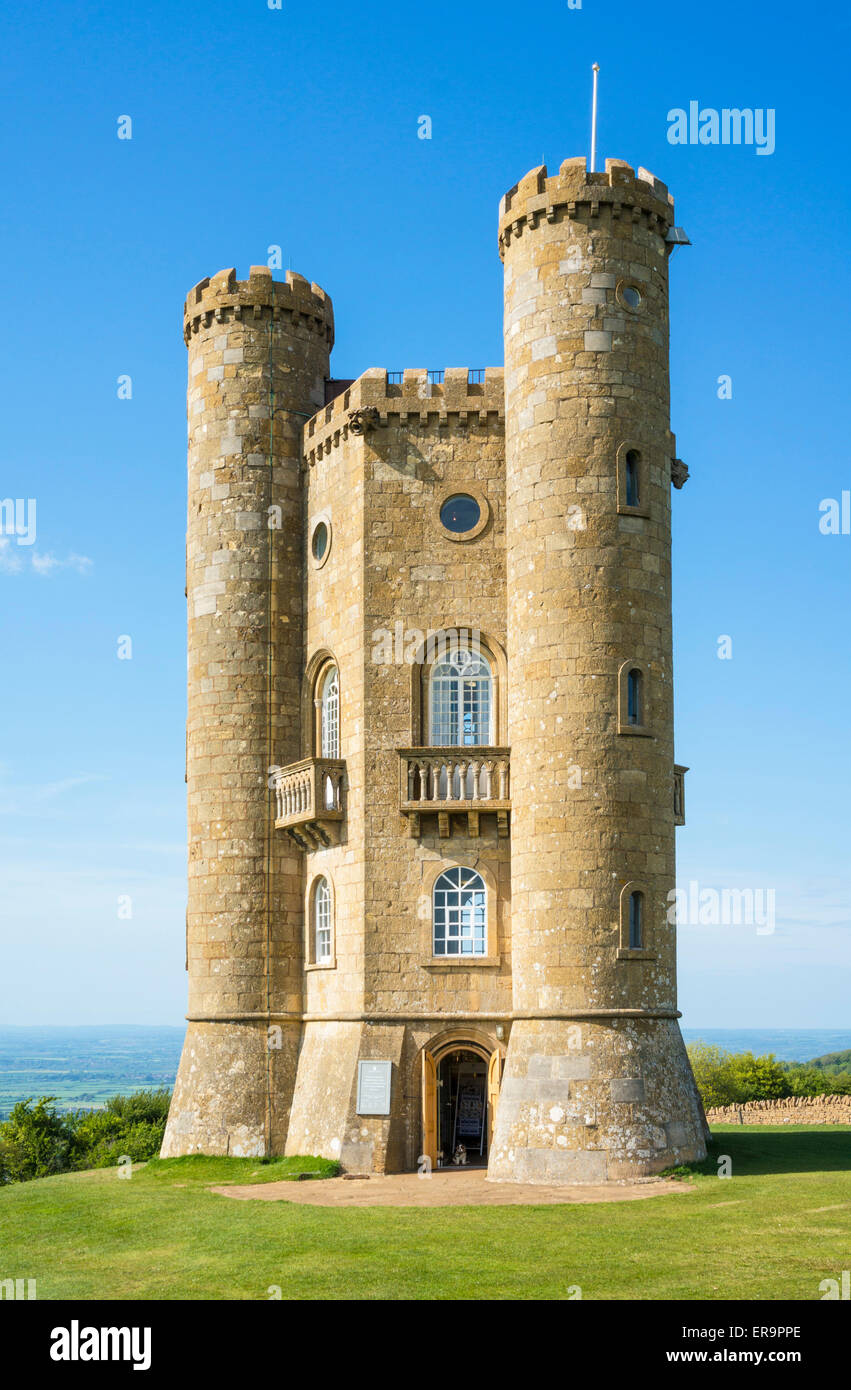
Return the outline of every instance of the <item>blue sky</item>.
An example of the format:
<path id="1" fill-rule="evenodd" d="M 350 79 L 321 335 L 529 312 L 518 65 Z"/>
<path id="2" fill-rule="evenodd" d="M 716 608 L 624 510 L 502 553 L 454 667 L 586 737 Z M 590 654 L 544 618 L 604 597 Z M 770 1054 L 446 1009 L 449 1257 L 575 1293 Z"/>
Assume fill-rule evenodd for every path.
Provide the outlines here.
<path id="1" fill-rule="evenodd" d="M 848 22 L 843 7 L 718 3 L 697 8 L 588 0 L 411 5 L 204 0 L 175 3 L 7 8 L 0 30 L 7 66 L 4 131 L 4 408 L 0 497 L 37 499 L 37 539 L 31 547 L 0 536 L 2 691 L 0 738 L 0 1021 L 8 1023 L 179 1023 L 184 1012 L 185 352 L 181 335 L 182 298 L 197 280 L 233 264 L 241 275 L 280 244 L 285 264 L 323 285 L 336 304 L 335 376 L 354 376 L 366 368 L 501 364 L 501 269 L 496 250 L 497 200 L 529 167 L 587 151 L 591 62 L 601 63 L 599 154 L 645 165 L 669 184 L 692 244 L 672 259 L 672 426 L 692 478 L 674 500 L 677 758 L 687 765 L 688 826 L 678 832 L 680 884 L 775 891 L 775 927 L 690 925 L 680 929 L 680 1003 L 689 1027 L 847 1027 L 851 944 L 848 697 L 851 536 L 819 533 L 819 502 L 851 488 L 846 436 L 849 200 L 846 125 Z M 667 113 L 696 99 L 702 106 L 774 109 L 777 149 L 669 144 Z M 116 398 L 120 374 L 132 375 L 133 400 Z M 732 400 L 717 399 L 719 375 L 732 377 Z M 121 115 L 132 116 L 132 141 L 116 138 Z M 432 140 L 416 138 L 420 115 L 432 117 Z M 732 637 L 732 660 L 718 660 L 718 637 Z M 132 660 L 117 659 L 120 636 L 132 637 Z M 118 918 L 120 896 L 132 898 L 132 920 Z"/>

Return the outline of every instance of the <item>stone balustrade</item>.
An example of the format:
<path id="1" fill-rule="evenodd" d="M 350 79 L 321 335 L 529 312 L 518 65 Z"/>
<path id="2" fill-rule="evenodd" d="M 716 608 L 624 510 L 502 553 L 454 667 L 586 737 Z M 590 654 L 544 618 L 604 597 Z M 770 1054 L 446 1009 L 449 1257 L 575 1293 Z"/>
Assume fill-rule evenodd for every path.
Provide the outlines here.
<path id="1" fill-rule="evenodd" d="M 341 821 L 344 815 L 345 761 L 322 758 L 307 758 L 289 766 L 276 768 L 274 774 L 274 787 L 276 798 L 276 827 L 287 831 L 291 838 L 305 849 L 332 843 L 328 826 Z"/>
<path id="2" fill-rule="evenodd" d="M 437 814 L 441 838 L 448 837 L 452 829 L 451 816 L 459 813 L 467 816 L 467 833 L 479 835 L 479 818 L 482 813 L 496 814 L 499 835 L 507 835 L 510 809 L 510 751 L 507 747 L 476 746 L 472 747 L 422 747 L 399 749 L 400 765 L 400 810 L 408 817 L 412 835 L 419 834 L 422 814 Z"/>

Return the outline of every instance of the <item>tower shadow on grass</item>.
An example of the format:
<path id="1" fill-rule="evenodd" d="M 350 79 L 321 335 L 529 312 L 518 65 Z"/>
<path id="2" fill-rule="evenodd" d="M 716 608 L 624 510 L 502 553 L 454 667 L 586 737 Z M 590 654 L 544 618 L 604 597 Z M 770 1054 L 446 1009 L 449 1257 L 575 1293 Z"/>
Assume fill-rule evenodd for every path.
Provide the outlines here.
<path id="1" fill-rule="evenodd" d="M 721 1155 L 729 1155 L 737 1176 L 750 1176 L 804 1172 L 851 1171 L 851 1127 L 815 1128 L 745 1127 L 713 1128 L 706 1160 L 677 1169 L 678 1174 L 691 1173 L 716 1176 Z"/>

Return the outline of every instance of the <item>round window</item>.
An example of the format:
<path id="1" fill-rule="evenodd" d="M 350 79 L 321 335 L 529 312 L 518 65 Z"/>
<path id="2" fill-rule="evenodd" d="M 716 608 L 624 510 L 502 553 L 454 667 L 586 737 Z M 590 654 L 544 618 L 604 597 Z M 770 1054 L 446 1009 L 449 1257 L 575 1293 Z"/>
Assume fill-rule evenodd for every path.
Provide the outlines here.
<path id="1" fill-rule="evenodd" d="M 444 501 L 440 509 L 440 519 L 443 526 L 448 530 L 456 534 L 462 534 L 470 531 L 478 525 L 481 515 L 481 506 L 472 496 L 465 494 L 457 494 L 451 496 Z"/>
<path id="2" fill-rule="evenodd" d="M 634 285 L 625 285 L 621 291 L 623 303 L 631 309 L 636 310 L 640 307 L 642 300 L 641 292 Z"/>
<path id="3" fill-rule="evenodd" d="M 328 528 L 326 523 L 320 521 L 314 529 L 312 539 L 312 552 L 314 559 L 318 562 L 322 560 L 327 552 L 328 544 Z"/>

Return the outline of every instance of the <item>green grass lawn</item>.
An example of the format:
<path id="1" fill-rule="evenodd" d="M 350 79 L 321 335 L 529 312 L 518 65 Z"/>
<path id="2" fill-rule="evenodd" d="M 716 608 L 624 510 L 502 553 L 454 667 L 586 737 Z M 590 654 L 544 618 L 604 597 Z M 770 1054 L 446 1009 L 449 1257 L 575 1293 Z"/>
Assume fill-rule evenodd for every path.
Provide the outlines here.
<path id="1" fill-rule="evenodd" d="M 693 1191 L 639 1201 L 581 1206 L 333 1209 L 274 1202 L 232 1201 L 207 1190 L 212 1183 L 270 1181 L 309 1169 L 320 1176 L 334 1170 L 322 1160 L 181 1159 L 149 1163 L 121 1181 L 114 1170 L 97 1170 L 13 1185 L 0 1190 L 0 1278 L 36 1278 L 38 1299 L 263 1299 L 278 1285 L 284 1299 L 562 1299 L 578 1284 L 584 1299 L 820 1299 L 819 1282 L 849 1268 L 851 1129 L 835 1127 L 716 1127 L 713 1155 L 686 1183 Z M 732 1179 L 717 1178 L 717 1156 L 732 1157 Z"/>

